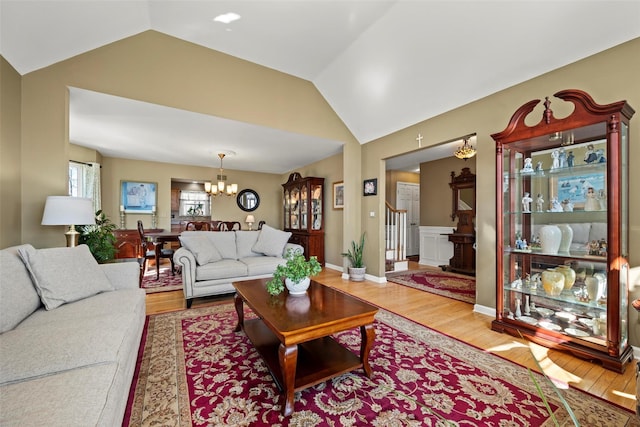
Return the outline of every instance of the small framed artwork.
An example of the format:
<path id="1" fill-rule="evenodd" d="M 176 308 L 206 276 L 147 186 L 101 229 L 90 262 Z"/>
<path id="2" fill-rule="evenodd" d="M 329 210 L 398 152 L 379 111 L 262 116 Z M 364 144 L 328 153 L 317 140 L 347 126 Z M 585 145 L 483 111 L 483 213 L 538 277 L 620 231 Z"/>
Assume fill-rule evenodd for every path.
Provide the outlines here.
<path id="1" fill-rule="evenodd" d="M 333 209 L 344 209 L 344 185 L 343 181 L 333 182 Z"/>
<path id="2" fill-rule="evenodd" d="M 121 181 L 121 199 L 120 211 L 124 211 L 125 213 L 140 214 L 151 214 L 156 212 L 157 206 L 157 183 L 151 182 L 129 181 Z"/>
<path id="3" fill-rule="evenodd" d="M 595 173 L 587 173 L 576 175 L 555 177 L 551 177 L 549 181 L 550 198 L 555 197 L 560 204 L 568 205 L 570 203 L 574 209 L 591 211 L 596 210 L 606 210 L 606 176 L 602 171 Z"/>
<path id="4" fill-rule="evenodd" d="M 370 196 L 377 195 L 377 177 L 376 179 L 372 179 L 364 180 L 363 189 L 363 195 L 366 196 Z"/>

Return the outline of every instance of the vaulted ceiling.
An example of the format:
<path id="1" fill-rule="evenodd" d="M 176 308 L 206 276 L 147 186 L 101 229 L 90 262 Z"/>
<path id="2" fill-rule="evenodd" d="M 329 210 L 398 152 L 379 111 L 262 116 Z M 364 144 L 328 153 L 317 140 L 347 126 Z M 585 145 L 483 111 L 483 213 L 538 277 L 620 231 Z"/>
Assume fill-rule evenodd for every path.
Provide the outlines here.
<path id="1" fill-rule="evenodd" d="M 168 0 L 96 0 L 74 1 L 48 0 L 0 0 L 0 53 L 22 75 L 129 36 L 151 29 L 311 81 L 359 141 L 363 144 L 619 44 L 640 36 L 640 1 L 539 1 L 335 0 L 178 1 Z M 83 134 L 81 144 L 109 151 L 105 155 L 119 156 L 114 145 L 107 140 L 93 139 Z M 340 150 L 336 141 L 314 141 L 319 148 L 310 157 L 323 158 Z M 101 94 L 85 94 L 86 108 L 107 108 L 111 100 Z M 76 124 L 70 128 L 72 141 L 89 110 L 77 109 Z M 229 12 L 240 14 L 240 19 L 227 24 L 215 21 L 215 17 Z M 285 159 L 275 170 L 286 171 L 296 161 Z M 206 143 L 193 136 L 194 145 Z M 149 136 L 158 144 L 163 138 Z M 255 128 L 256 133 L 270 130 Z M 109 123 L 112 132 L 117 124 Z M 154 161 L 176 161 L 162 158 Z M 238 169 L 251 169 L 241 164 Z"/>

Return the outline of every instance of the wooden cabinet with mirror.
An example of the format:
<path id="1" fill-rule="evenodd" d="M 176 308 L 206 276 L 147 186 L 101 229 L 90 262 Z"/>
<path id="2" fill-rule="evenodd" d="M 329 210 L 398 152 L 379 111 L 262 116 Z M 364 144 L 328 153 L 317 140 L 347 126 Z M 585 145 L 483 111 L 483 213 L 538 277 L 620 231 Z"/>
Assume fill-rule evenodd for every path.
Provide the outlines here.
<path id="1" fill-rule="evenodd" d="M 324 178 L 314 177 L 303 177 L 295 171 L 289 177 L 288 181 L 283 185 L 284 195 L 284 230 L 292 232 L 290 242 L 299 244 L 304 247 L 306 257 L 315 255 L 320 263 L 324 266 Z"/>
<path id="2" fill-rule="evenodd" d="M 475 174 L 471 173 L 470 168 L 465 167 L 457 177 L 453 171 L 451 173 L 451 181 L 449 185 L 452 191 L 452 212 L 451 216 L 452 220 L 458 219 L 457 227 L 453 232 L 447 235 L 449 241 L 453 243 L 454 249 L 453 257 L 449 261 L 449 265 L 440 266 L 443 270 L 461 273 L 469 275 L 475 275 L 475 229 L 474 225 L 476 196 L 476 189 L 475 184 L 476 178 Z"/>
<path id="3" fill-rule="evenodd" d="M 632 358 L 632 349 L 628 342 L 628 199 L 629 121 L 635 111 L 624 101 L 603 105 L 596 104 L 587 93 L 577 90 L 566 90 L 554 94 L 556 98 L 574 104 L 573 113 L 562 120 L 555 118 L 547 97 L 541 122 L 534 126 L 525 125 L 525 119 L 541 101 L 530 101 L 515 112 L 505 130 L 492 136 L 497 144 L 496 172 L 497 198 L 497 287 L 496 318 L 492 323 L 492 329 L 527 338 L 545 346 L 567 350 L 582 358 L 601 361 L 605 367 L 620 372 Z"/>

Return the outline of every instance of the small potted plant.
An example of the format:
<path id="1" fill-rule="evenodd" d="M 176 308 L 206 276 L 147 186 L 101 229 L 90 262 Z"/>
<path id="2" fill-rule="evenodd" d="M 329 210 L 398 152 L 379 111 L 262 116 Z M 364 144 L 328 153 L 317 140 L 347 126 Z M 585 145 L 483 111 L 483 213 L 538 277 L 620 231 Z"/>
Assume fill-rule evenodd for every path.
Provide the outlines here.
<path id="1" fill-rule="evenodd" d="M 363 254 L 365 239 L 365 232 L 361 236 L 359 244 L 354 241 L 351 242 L 351 248 L 346 252 L 341 254 L 342 256 L 347 258 L 350 263 L 349 272 L 349 276 L 350 280 L 355 281 L 363 281 L 365 277 L 366 268 L 363 262 Z"/>
<path id="2" fill-rule="evenodd" d="M 304 295 L 310 284 L 310 277 L 319 274 L 322 268 L 316 256 L 311 256 L 308 262 L 302 253 L 289 249 L 286 254 L 286 263 L 277 267 L 272 278 L 267 283 L 267 291 L 272 295 L 279 295 L 284 289 L 285 283 L 291 295 Z"/>

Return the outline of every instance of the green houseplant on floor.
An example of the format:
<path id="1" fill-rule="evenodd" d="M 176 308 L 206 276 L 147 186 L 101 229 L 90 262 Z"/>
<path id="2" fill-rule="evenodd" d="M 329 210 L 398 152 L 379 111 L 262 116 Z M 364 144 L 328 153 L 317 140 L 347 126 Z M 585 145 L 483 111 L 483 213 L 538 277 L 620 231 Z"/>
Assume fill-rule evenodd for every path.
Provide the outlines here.
<path id="1" fill-rule="evenodd" d="M 340 254 L 349 260 L 350 265 L 348 269 L 349 271 L 349 278 L 353 281 L 364 281 L 366 270 L 366 266 L 364 266 L 363 255 L 365 240 L 365 232 L 361 236 L 359 243 L 352 241 L 351 244 L 351 248 L 347 252 Z"/>
<path id="2" fill-rule="evenodd" d="M 311 256 L 308 262 L 302 253 L 289 249 L 286 254 L 285 258 L 287 259 L 286 263 L 277 267 L 272 278 L 267 283 L 267 291 L 272 295 L 278 295 L 283 291 L 286 284 L 290 294 L 294 295 L 299 294 L 304 294 L 309 285 L 310 277 L 319 274 L 322 268 L 316 256 Z M 303 282 L 307 282 L 305 287 Z"/>

